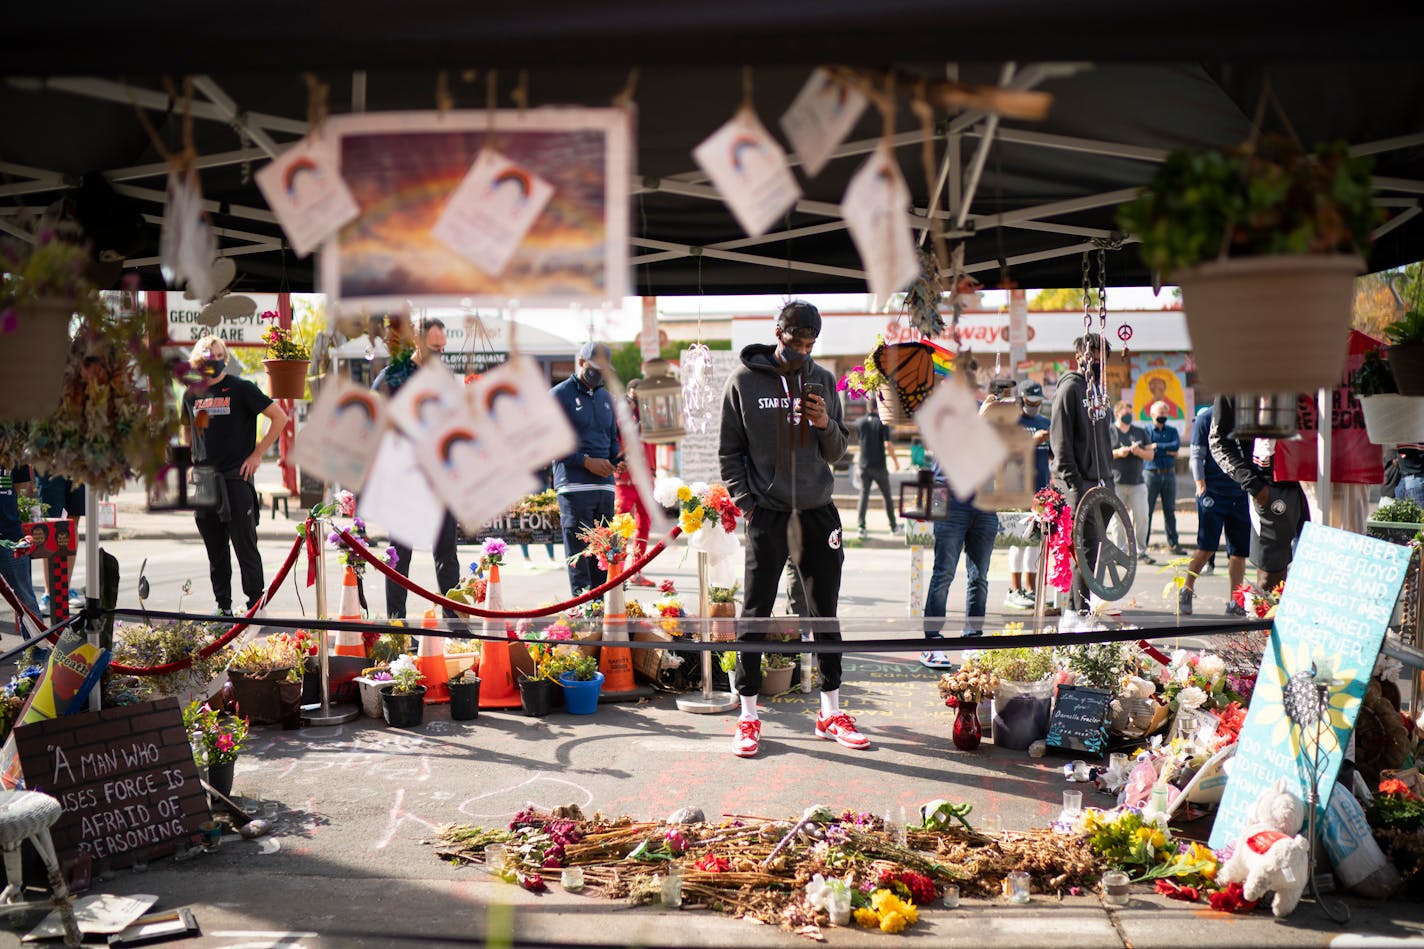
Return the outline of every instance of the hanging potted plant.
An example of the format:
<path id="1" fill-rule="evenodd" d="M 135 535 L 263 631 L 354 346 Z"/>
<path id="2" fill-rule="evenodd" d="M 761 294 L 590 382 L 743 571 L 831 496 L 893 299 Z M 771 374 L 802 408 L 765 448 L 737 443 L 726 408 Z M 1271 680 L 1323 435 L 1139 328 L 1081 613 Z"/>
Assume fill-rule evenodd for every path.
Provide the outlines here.
<path id="1" fill-rule="evenodd" d="M 596 711 L 600 692 L 605 677 L 598 669 L 598 661 L 593 657 L 575 653 L 561 658 L 557 680 L 564 690 L 565 703 L 570 714 L 590 715 Z"/>
<path id="2" fill-rule="evenodd" d="M 290 330 L 274 324 L 264 334 L 263 339 L 267 346 L 263 364 L 269 378 L 271 398 L 281 400 L 299 400 L 305 398 L 307 373 L 310 359 L 310 349 L 293 339 Z"/>
<path id="3" fill-rule="evenodd" d="M 1363 364 L 1351 375 L 1351 386 L 1362 407 L 1367 433 L 1371 442 L 1382 445 L 1410 444 L 1424 440 L 1424 398 L 1399 394 L 1396 374 L 1377 349 L 1371 350 L 1365 354 Z"/>
<path id="4" fill-rule="evenodd" d="M 226 797 L 231 794 L 236 760 L 249 734 L 249 720 L 239 717 L 222 715 L 208 704 L 194 701 L 183 710 L 183 722 L 191 743 L 195 760 L 198 766 L 206 769 L 208 785 Z"/>
<path id="5" fill-rule="evenodd" d="M 423 723 L 425 687 L 419 683 L 424 677 L 417 668 L 410 654 L 403 654 L 392 661 L 389 671 L 391 682 L 381 689 L 384 716 L 388 724 L 394 727 L 414 727 Z"/>
<path id="6" fill-rule="evenodd" d="M 1380 220 L 1381 211 L 1373 204 L 1369 160 L 1351 156 L 1345 143 L 1324 143 L 1308 154 L 1294 140 L 1271 136 L 1225 151 L 1182 150 L 1171 154 L 1139 198 L 1120 211 L 1120 225 L 1140 238 L 1142 257 L 1152 270 L 1180 284 L 1195 359 L 1203 384 L 1212 391 L 1297 392 L 1334 387 L 1343 371 L 1355 276 L 1362 271 L 1372 229 Z"/>
<path id="7" fill-rule="evenodd" d="M 22 421 L 50 416 L 60 401 L 70 347 L 70 319 L 76 308 L 76 299 L 90 292 L 83 275 L 90 258 L 80 246 L 47 237 L 25 254 L 22 245 L 0 245 L 0 372 L 6 380 L 6 398 L 0 401 L 0 419 Z"/>
<path id="8" fill-rule="evenodd" d="M 1399 393 L 1406 396 L 1424 396 L 1424 304 L 1417 299 L 1403 318 L 1385 327 L 1384 331 L 1389 344 L 1387 356 Z M 1416 278 L 1416 298 L 1424 280 Z"/>

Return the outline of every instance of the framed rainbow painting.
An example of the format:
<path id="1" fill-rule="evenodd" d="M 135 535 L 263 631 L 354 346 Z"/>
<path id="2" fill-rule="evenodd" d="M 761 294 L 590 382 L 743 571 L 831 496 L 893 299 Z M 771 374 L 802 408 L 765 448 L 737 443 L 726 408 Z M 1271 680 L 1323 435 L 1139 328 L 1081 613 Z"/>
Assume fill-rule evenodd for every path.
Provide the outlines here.
<path id="1" fill-rule="evenodd" d="M 629 289 L 628 206 L 632 148 L 632 114 L 622 109 L 548 108 L 522 110 L 373 113 L 330 117 L 324 132 L 335 137 L 340 173 L 358 203 L 360 213 L 323 247 L 320 269 L 323 291 L 342 305 L 380 311 L 429 306 L 504 306 L 516 299 L 523 306 L 620 304 Z M 493 276 L 436 236 L 434 229 L 451 198 L 486 146 L 554 187 L 552 195 L 499 274 Z"/>

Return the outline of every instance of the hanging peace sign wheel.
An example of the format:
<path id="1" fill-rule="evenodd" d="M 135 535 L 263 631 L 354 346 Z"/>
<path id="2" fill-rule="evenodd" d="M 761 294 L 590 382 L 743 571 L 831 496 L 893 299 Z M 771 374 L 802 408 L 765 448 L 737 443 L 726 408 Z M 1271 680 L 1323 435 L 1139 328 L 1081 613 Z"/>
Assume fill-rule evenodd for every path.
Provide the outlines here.
<path id="1" fill-rule="evenodd" d="M 1128 510 L 1124 504 L 1108 486 L 1098 486 L 1090 489 L 1082 495 L 1074 513 L 1073 538 L 1075 557 L 1082 570 L 1086 584 L 1092 593 L 1107 601 L 1120 600 L 1128 593 L 1135 578 L 1138 552 Z"/>

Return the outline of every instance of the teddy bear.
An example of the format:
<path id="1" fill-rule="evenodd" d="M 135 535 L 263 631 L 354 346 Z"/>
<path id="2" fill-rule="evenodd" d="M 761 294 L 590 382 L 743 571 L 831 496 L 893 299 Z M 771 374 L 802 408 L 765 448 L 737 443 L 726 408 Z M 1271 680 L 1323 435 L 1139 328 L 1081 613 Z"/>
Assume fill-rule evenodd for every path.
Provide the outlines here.
<path id="1" fill-rule="evenodd" d="M 1268 892 L 1275 891 L 1272 910 L 1276 917 L 1285 917 L 1294 910 L 1308 881 L 1310 854 L 1309 842 L 1299 833 L 1305 820 L 1305 806 L 1298 795 L 1289 790 L 1287 779 L 1281 779 L 1273 788 L 1264 792 L 1252 806 L 1249 822 L 1237 841 L 1233 853 L 1217 874 L 1217 880 L 1222 883 L 1238 882 L 1243 884 L 1243 897 L 1248 900 L 1259 900 Z"/>

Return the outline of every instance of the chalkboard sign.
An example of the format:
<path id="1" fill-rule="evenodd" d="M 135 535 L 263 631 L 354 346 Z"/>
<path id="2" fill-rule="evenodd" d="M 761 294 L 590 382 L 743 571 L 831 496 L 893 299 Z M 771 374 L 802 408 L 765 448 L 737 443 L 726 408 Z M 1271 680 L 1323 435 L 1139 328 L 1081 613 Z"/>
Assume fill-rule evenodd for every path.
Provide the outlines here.
<path id="1" fill-rule="evenodd" d="M 1052 747 L 1086 752 L 1098 755 L 1104 754 L 1107 746 L 1106 721 L 1113 694 L 1107 690 L 1060 684 L 1047 735 L 1047 744 Z"/>
<path id="2" fill-rule="evenodd" d="M 173 842 L 198 833 L 199 824 L 212 818 L 202 789 L 176 698 L 169 697 L 155 702 L 57 718 L 14 729 L 26 787 L 42 790 L 59 801 L 64 811 L 52 829 L 53 841 L 61 861 L 86 853 L 96 860 L 108 859 L 120 867 L 131 861 L 133 852 L 147 850 L 153 856 L 171 849 Z"/>

